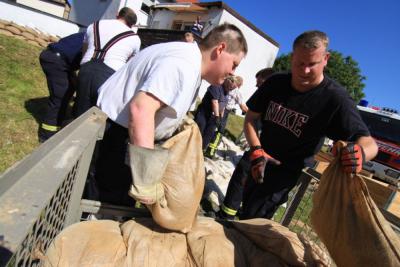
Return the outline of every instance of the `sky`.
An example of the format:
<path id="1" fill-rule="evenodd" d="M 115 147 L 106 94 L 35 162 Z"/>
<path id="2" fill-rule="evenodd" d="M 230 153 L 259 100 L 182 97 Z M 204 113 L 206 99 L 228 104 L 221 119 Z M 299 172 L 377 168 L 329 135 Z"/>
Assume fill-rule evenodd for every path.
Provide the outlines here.
<path id="1" fill-rule="evenodd" d="M 224 2 L 280 44 L 278 56 L 291 52 L 292 42 L 298 35 L 307 30 L 321 30 L 328 34 L 330 41 L 329 48 L 339 52 L 346 56 L 351 56 L 359 65 L 362 75 L 366 76 L 364 92 L 369 105 L 394 108 L 400 113 L 400 9 L 400 0 L 334 0 L 258 0 L 254 1 L 234 0 L 225 0 Z"/>

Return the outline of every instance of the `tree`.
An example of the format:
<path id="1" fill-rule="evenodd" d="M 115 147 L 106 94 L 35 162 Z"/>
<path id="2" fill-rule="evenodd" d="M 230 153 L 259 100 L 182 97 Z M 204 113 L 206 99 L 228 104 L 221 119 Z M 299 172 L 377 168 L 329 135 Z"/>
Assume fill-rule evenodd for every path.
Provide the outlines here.
<path id="1" fill-rule="evenodd" d="M 358 103 L 365 95 L 363 91 L 365 85 L 363 82 L 367 78 L 362 75 L 358 63 L 350 56 L 344 57 L 341 53 L 336 51 L 330 50 L 330 58 L 327 66 L 325 69 L 325 73 L 330 77 L 343 86 L 344 86 L 356 103 Z M 290 71 L 290 61 L 291 53 L 287 54 L 284 54 L 278 57 L 275 61 L 273 68 L 276 71 Z"/>

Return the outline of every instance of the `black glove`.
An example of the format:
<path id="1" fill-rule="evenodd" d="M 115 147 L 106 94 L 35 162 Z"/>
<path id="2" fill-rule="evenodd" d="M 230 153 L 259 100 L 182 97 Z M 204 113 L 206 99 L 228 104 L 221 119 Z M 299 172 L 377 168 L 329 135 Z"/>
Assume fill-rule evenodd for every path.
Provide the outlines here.
<path id="1" fill-rule="evenodd" d="M 216 124 L 216 128 L 219 132 L 220 131 L 222 120 L 220 116 L 214 116 L 214 119 Z"/>
<path id="2" fill-rule="evenodd" d="M 255 181 L 255 182 L 260 184 L 263 183 L 264 175 L 265 168 L 267 163 L 269 163 L 274 165 L 278 165 L 282 164 L 280 162 L 269 155 L 260 147 L 262 146 L 254 146 L 256 147 L 252 147 L 250 152 L 251 172 L 252 176 Z"/>

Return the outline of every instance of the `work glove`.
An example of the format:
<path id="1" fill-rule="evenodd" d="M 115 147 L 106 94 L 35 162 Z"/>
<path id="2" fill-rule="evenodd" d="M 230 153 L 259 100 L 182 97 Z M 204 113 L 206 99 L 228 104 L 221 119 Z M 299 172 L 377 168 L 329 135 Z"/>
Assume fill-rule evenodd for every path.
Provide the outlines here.
<path id="1" fill-rule="evenodd" d="M 340 150 L 340 159 L 343 170 L 347 173 L 351 173 L 355 174 L 361 172 L 363 164 L 365 163 L 365 154 L 363 148 L 359 145 L 355 143 L 351 142 L 350 142 Z M 338 141 L 334 146 L 332 152 L 334 156 L 336 156 L 338 152 Z"/>
<path id="2" fill-rule="evenodd" d="M 161 180 L 165 172 L 168 163 L 169 153 L 167 149 L 157 148 L 153 149 L 145 148 L 129 144 L 128 143 L 129 159 L 129 165 L 131 169 L 132 179 L 132 184 L 128 194 L 141 203 L 147 205 L 153 204 L 157 202 L 163 207 L 166 205 L 164 190 Z"/>
<path id="3" fill-rule="evenodd" d="M 250 152 L 251 172 L 252 176 L 256 183 L 260 184 L 263 183 L 264 175 L 266 164 L 280 165 L 281 163 L 280 162 L 269 155 L 260 147 L 262 146 L 255 146 L 251 148 Z"/>
<path id="4" fill-rule="evenodd" d="M 214 118 L 216 125 L 216 130 L 220 132 L 222 121 L 221 117 L 219 116 L 214 116 Z"/>

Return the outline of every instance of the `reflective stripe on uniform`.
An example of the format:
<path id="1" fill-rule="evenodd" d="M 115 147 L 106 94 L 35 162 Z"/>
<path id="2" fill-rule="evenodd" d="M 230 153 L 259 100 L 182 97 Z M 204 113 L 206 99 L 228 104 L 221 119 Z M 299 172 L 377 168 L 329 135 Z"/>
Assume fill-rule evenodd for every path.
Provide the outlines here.
<path id="1" fill-rule="evenodd" d="M 223 204 L 222 203 L 221 210 L 223 211 L 227 214 L 233 216 L 235 216 L 237 212 L 237 210 L 234 210 L 227 207 Z"/>
<path id="2" fill-rule="evenodd" d="M 59 126 L 47 125 L 49 124 L 42 123 L 41 126 L 41 128 L 48 131 L 57 132 L 60 128 Z"/>

